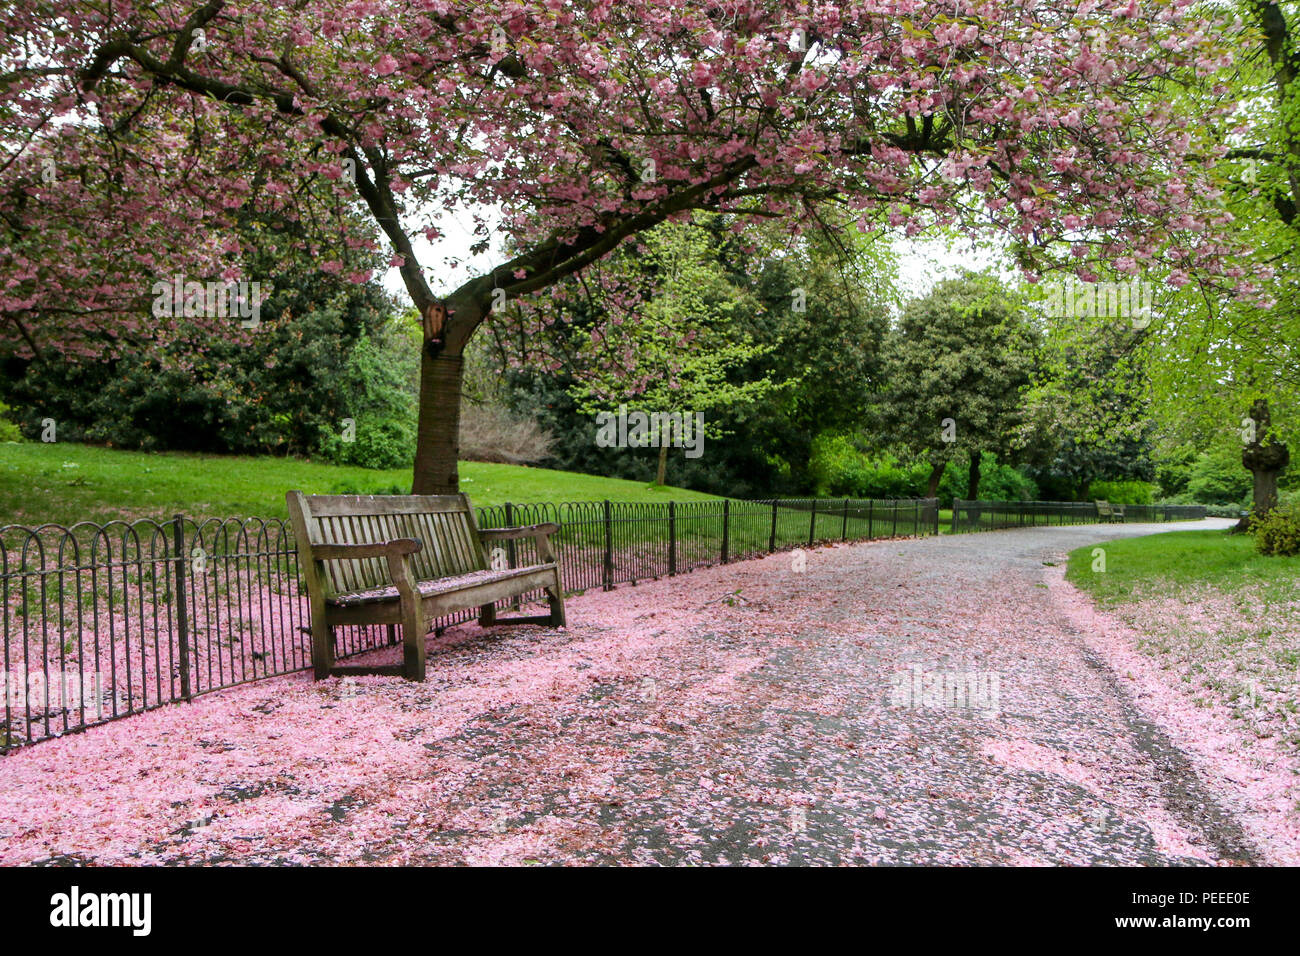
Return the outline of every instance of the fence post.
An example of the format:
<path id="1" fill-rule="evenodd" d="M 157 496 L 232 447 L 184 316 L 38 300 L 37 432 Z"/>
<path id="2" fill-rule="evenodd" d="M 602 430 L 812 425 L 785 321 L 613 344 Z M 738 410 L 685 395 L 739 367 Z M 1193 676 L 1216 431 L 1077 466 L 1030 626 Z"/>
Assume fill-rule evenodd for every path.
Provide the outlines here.
<path id="1" fill-rule="evenodd" d="M 676 534 L 676 524 L 675 501 L 669 501 L 669 576 L 676 575 L 677 559 Z"/>
<path id="2" fill-rule="evenodd" d="M 517 568 L 517 561 L 516 544 L 514 539 L 507 539 L 506 544 L 507 563 L 509 568 Z M 506 527 L 515 527 L 514 511 L 512 503 L 506 502 L 504 507 Z M 513 610 L 518 610 L 522 607 L 521 596 L 515 596 L 512 600 L 510 605 Z"/>
<path id="3" fill-rule="evenodd" d="M 868 533 L 867 540 L 874 540 L 873 526 L 874 514 L 874 499 L 868 499 Z"/>
<path id="4" fill-rule="evenodd" d="M 844 498 L 843 510 L 842 540 L 847 540 L 847 523 L 849 507 L 849 498 Z"/>
<path id="5" fill-rule="evenodd" d="M 603 572 L 603 590 L 613 590 L 613 554 L 612 531 L 612 509 L 610 499 L 604 499 L 604 516 L 605 548 Z"/>
<path id="6" fill-rule="evenodd" d="M 951 529 L 950 533 L 957 533 L 960 505 L 961 500 L 955 497 L 953 501 L 951 517 Z"/>
<path id="7" fill-rule="evenodd" d="M 893 517 L 891 533 L 891 538 L 897 538 L 898 508 L 898 499 L 894 499 L 891 501 Z"/>
<path id="8" fill-rule="evenodd" d="M 723 512 L 723 523 L 721 549 L 721 563 L 724 564 L 728 563 L 729 551 L 729 509 L 730 499 L 724 499 Z"/>
<path id="9" fill-rule="evenodd" d="M 186 700 L 192 700 L 192 695 L 188 639 L 189 624 L 185 592 L 185 577 L 186 559 L 184 547 L 183 516 L 177 513 L 173 519 L 173 533 L 175 584 L 175 598 L 177 610 L 178 647 L 181 695 Z"/>
<path id="10" fill-rule="evenodd" d="M 774 552 L 776 547 L 776 537 L 778 513 L 778 504 L 776 499 L 773 499 L 772 506 L 772 512 L 771 529 L 769 541 L 769 552 Z"/>
<path id="11" fill-rule="evenodd" d="M 810 525 L 808 543 L 811 548 L 814 542 L 815 532 L 816 514 L 817 498 L 811 499 L 810 521 Z"/>
<path id="12" fill-rule="evenodd" d="M 934 533 L 936 537 L 940 534 L 940 514 L 939 499 L 936 498 L 931 500 L 934 511 Z"/>
<path id="13" fill-rule="evenodd" d="M 510 568 L 516 567 L 516 560 L 515 541 L 509 538 L 506 543 L 508 562 Z M 507 501 L 504 506 L 505 510 L 505 519 L 506 527 L 514 527 L 515 525 L 513 505 Z"/>

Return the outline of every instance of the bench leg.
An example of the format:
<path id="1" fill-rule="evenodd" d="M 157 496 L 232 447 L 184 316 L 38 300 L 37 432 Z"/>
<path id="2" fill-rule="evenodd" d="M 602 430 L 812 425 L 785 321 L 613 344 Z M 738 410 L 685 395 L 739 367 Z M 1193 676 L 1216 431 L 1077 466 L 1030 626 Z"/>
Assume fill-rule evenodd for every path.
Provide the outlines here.
<path id="1" fill-rule="evenodd" d="M 314 679 L 319 680 L 328 678 L 335 663 L 335 654 L 333 629 L 325 623 L 323 609 L 319 613 L 313 610 L 311 622 L 311 629 L 313 650 L 312 652 Z"/>
<path id="2" fill-rule="evenodd" d="M 480 606 L 478 620 L 479 626 L 487 627 L 496 624 L 496 612 L 495 603 Z"/>
<path id="3" fill-rule="evenodd" d="M 409 612 L 402 617 L 404 675 L 406 679 L 414 681 L 424 681 L 426 674 L 426 667 L 425 627 L 417 609 L 414 613 Z"/>
<path id="4" fill-rule="evenodd" d="M 566 626 L 566 620 L 562 586 L 557 572 L 555 585 L 546 587 L 550 609 L 550 625 L 557 627 Z"/>

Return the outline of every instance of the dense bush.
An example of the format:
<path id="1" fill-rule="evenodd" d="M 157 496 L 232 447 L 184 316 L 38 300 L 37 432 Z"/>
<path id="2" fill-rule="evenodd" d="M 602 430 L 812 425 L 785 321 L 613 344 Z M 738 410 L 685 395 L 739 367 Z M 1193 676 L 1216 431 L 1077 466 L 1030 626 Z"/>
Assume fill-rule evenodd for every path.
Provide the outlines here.
<path id="1" fill-rule="evenodd" d="M 320 451 L 327 459 L 337 464 L 376 469 L 392 469 L 410 466 L 414 459 L 416 440 L 416 429 L 413 420 L 397 417 L 381 417 L 374 415 L 364 415 L 354 420 L 355 431 L 328 436 L 321 442 Z"/>
<path id="2" fill-rule="evenodd" d="M 930 468 L 924 461 L 906 467 L 893 455 L 885 454 L 870 456 L 861 451 L 849 435 L 821 434 L 813 440 L 809 472 L 814 485 L 813 492 L 819 496 L 867 498 L 893 498 L 918 496 L 923 493 Z"/>
<path id="3" fill-rule="evenodd" d="M 926 493 L 931 467 L 925 460 L 907 463 L 890 453 L 869 453 L 862 450 L 850 435 L 823 434 L 814 439 L 810 470 L 815 495 L 834 497 L 883 498 L 921 497 Z M 1036 497 L 1038 486 L 1015 467 L 998 463 L 995 456 L 985 453 L 982 460 L 979 494 L 983 500 L 1026 500 Z M 966 497 L 968 489 L 969 466 L 965 463 L 948 462 L 936 493 L 941 500 Z"/>
<path id="4" fill-rule="evenodd" d="M 981 472 L 978 494 L 980 500 L 997 501 L 1034 500 L 1039 495 L 1037 483 L 1015 467 L 999 463 L 993 454 L 985 452 L 982 457 Z M 969 465 L 950 462 L 945 469 L 938 491 L 939 500 L 950 502 L 954 498 L 966 498 L 969 488 Z M 924 492 L 923 484 L 918 494 Z"/>
<path id="5" fill-rule="evenodd" d="M 1094 481 L 1089 484 L 1087 495 L 1089 499 L 1108 501 L 1112 503 L 1145 505 L 1152 504 L 1155 498 L 1155 487 L 1152 483 L 1141 481 Z"/>
<path id="6" fill-rule="evenodd" d="M 1240 447 L 1225 446 L 1202 452 L 1191 465 L 1185 494 L 1195 503 L 1228 505 L 1246 503 L 1252 496 L 1252 476 L 1242 465 Z"/>
<path id="7" fill-rule="evenodd" d="M 1180 446 L 1166 453 L 1155 463 L 1155 477 L 1160 489 L 1160 498 L 1169 499 L 1184 495 L 1192 475 L 1192 467 L 1197 457 L 1195 449 L 1189 446 Z"/>
<path id="8" fill-rule="evenodd" d="M 1300 506 L 1293 504 L 1278 508 L 1264 517 L 1253 522 L 1252 529 L 1255 539 L 1257 550 L 1262 554 L 1270 556 L 1292 556 L 1300 554 Z"/>
<path id="9" fill-rule="evenodd" d="M 8 406 L 0 401 L 0 442 L 18 441 L 22 441 L 22 435 L 20 430 L 17 425 L 10 421 L 6 416 L 10 410 Z"/>
<path id="10" fill-rule="evenodd" d="M 348 355 L 344 367 L 333 383 L 341 415 L 335 427 L 322 434 L 315 451 L 333 463 L 378 469 L 406 467 L 413 462 L 416 448 L 418 351 L 407 339 L 408 332 L 401 324 L 390 324 L 360 337 Z"/>
<path id="11" fill-rule="evenodd" d="M 12 417 L 29 438 L 38 436 L 44 417 L 57 421 L 59 440 L 95 442 L 124 448 L 251 454 L 312 455 L 339 430 L 342 418 L 359 418 L 392 401 L 387 393 L 397 388 L 412 407 L 419 346 L 404 336 L 411 321 L 398 322 L 393 301 L 377 281 L 358 285 L 320 272 L 315 261 L 293 249 L 277 229 L 250 226 L 244 274 L 269 280 L 257 327 L 215 334 L 211 322 L 179 318 L 155 334 L 141 335 L 97 357 L 69 358 L 52 353 L 33 360 L 0 354 L 0 398 L 16 408 Z M 378 260 L 360 252 L 349 267 L 376 267 Z"/>

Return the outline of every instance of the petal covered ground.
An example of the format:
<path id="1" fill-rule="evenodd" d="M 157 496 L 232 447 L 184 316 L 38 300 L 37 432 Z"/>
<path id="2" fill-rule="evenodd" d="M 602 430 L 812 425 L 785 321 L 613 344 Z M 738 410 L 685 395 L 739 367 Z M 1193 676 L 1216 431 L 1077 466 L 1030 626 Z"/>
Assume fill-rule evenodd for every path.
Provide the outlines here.
<path id="1" fill-rule="evenodd" d="M 1246 814 L 1250 795 L 1214 767 L 1237 731 L 1225 717 L 1206 738 L 1207 711 L 1192 708 L 1133 652 L 1133 638 L 1060 580 L 1057 563 L 1071 547 L 1185 525 L 1035 529 L 824 548 L 809 552 L 803 572 L 788 553 L 570 600 L 568 630 L 456 628 L 432 643 L 428 680 L 420 685 L 383 677 L 313 683 L 305 674 L 263 681 L 33 747 L 0 760 L 0 863 L 18 863 L 644 863 L 1204 864 L 1295 861 L 1294 804 Z M 984 696 L 972 707 L 910 694 L 918 675 L 977 674 Z M 1294 775 L 1295 758 L 1282 755 L 1261 772 L 1271 781 Z"/>

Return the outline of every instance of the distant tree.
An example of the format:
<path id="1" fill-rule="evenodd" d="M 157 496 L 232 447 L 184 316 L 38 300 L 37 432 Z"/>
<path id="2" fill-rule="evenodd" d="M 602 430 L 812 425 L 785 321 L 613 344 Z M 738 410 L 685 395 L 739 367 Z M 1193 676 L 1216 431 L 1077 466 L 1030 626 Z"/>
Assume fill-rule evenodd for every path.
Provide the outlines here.
<path id="1" fill-rule="evenodd" d="M 629 414 L 685 416 L 688 430 L 699 415 L 706 435 L 716 439 L 722 432 L 712 413 L 723 408 L 735 413 L 778 387 L 765 375 L 737 375 L 777 344 L 758 344 L 740 320 L 762 308 L 746 286 L 734 284 L 715 248 L 716 231 L 709 230 L 710 217 L 702 217 L 700 224 L 673 221 L 646 232 L 638 243 L 620 250 L 590 270 L 584 281 L 559 285 L 525 311 L 520 303 L 516 316 L 502 323 L 516 327 L 502 338 L 517 368 L 533 362 L 566 373 L 569 393 L 580 413 L 590 416 L 627 406 Z M 655 484 L 665 483 L 670 436 L 665 434 L 658 445 Z"/>
<path id="2" fill-rule="evenodd" d="M 755 294 L 765 307 L 753 316 L 758 341 L 781 343 L 758 360 L 755 371 L 785 385 L 767 400 L 755 404 L 743 425 L 752 441 L 786 466 L 794 483 L 811 492 L 809 469 L 817 436 L 863 430 L 867 413 L 883 383 L 883 346 L 892 308 L 899 304 L 894 282 L 899 267 L 892 246 L 879 235 L 833 229 L 814 231 L 793 247 L 758 263 L 727 253 L 729 260 L 752 270 Z"/>
<path id="3" fill-rule="evenodd" d="M 993 278 L 969 273 L 960 278 L 942 281 L 926 296 L 908 303 L 886 343 L 886 386 L 877 409 L 885 443 L 897 444 L 926 459 L 931 466 L 926 497 L 935 496 L 947 462 L 964 453 L 970 463 L 967 499 L 978 499 L 981 454 L 991 450 L 1004 462 L 1015 461 L 1018 450 L 1017 431 L 1027 418 L 1024 394 L 1031 382 L 1039 348 L 1039 335 L 1016 300 Z"/>
<path id="4" fill-rule="evenodd" d="M 1027 461 L 1029 474 L 1049 498 L 1077 499 L 1086 496 L 1091 481 L 1154 481 L 1155 423 L 1151 420 L 1148 381 L 1143 365 L 1133 359 L 1134 331 L 1120 324 L 1091 329 L 1090 338 L 1076 337 L 1055 321 L 1043 349 L 1026 425 L 1022 430 L 1025 446 L 1037 452 Z"/>

